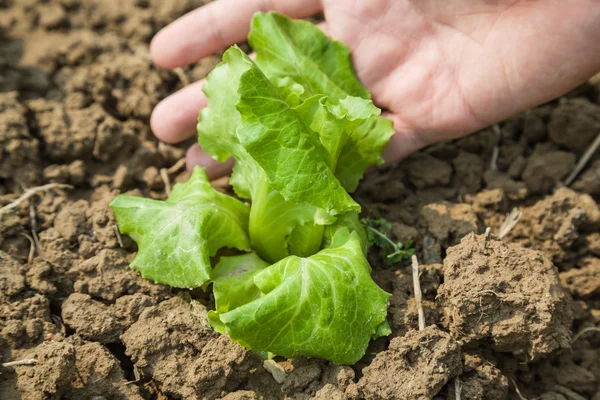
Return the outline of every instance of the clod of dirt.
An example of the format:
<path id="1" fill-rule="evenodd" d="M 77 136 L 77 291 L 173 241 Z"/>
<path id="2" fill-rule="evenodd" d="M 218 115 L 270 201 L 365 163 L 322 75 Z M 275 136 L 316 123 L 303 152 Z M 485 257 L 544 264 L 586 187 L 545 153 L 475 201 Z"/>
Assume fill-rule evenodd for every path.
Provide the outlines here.
<path id="1" fill-rule="evenodd" d="M 21 218 L 15 213 L 0 213 L 0 246 L 4 244 L 7 238 L 13 237 L 20 231 L 22 230 L 21 222 Z"/>
<path id="2" fill-rule="evenodd" d="M 51 340 L 58 337 L 58 330 L 51 318 L 50 303 L 47 297 L 38 294 L 28 297 L 17 299 L 10 302 L 0 302 L 0 329 L 1 335 L 9 346 L 14 350 L 27 349 L 34 347 L 45 340 Z M 20 356 L 21 354 L 13 353 L 14 356 Z"/>
<path id="3" fill-rule="evenodd" d="M 552 113 L 550 121 L 548 125 L 549 137 L 555 143 L 570 150 L 581 151 L 586 148 L 600 131 L 600 106 L 597 105 L 585 99 L 577 98 L 570 99 L 556 107 Z"/>
<path id="4" fill-rule="evenodd" d="M 112 108 L 123 119 L 135 118 L 148 120 L 153 109 L 159 100 L 167 96 L 178 81 L 176 75 L 169 71 L 160 69 L 153 65 L 149 57 L 145 57 L 141 54 L 124 53 L 116 54 L 105 54 L 96 59 L 94 63 L 76 70 L 66 86 L 68 92 L 77 93 L 95 103 L 104 105 L 105 108 Z"/>
<path id="5" fill-rule="evenodd" d="M 25 283 L 24 270 L 19 262 L 5 252 L 0 251 L 0 300 L 4 300 L 5 297 L 9 297 L 18 293 L 25 289 Z"/>
<path id="6" fill-rule="evenodd" d="M 76 376 L 67 390 L 64 397 L 71 400 L 84 399 L 92 399 L 96 396 L 103 396 L 100 398 L 120 400 L 141 400 L 142 398 L 136 385 L 128 384 L 118 360 L 103 346 L 97 343 L 84 343 L 75 345 L 76 360 L 75 365 L 77 372 Z"/>
<path id="7" fill-rule="evenodd" d="M 396 240 L 405 245 L 411 239 L 414 243 L 419 237 L 419 233 L 417 229 L 413 227 L 401 223 L 395 222 L 392 225 L 392 233 Z"/>
<path id="8" fill-rule="evenodd" d="M 553 151 L 540 153 L 535 151 L 528 159 L 522 177 L 525 182 L 530 193 L 537 194 L 542 194 L 547 193 L 572 171 L 576 162 L 576 155 L 572 153 L 563 151 Z"/>
<path id="9" fill-rule="evenodd" d="M 439 287 L 438 300 L 443 308 L 451 334 L 465 343 L 477 340 L 490 340 L 498 351 L 512 352 L 514 355 L 534 359 L 544 356 L 556 349 L 569 346 L 571 325 L 573 320 L 571 298 L 561 289 L 556 268 L 539 252 L 528 249 L 513 248 L 491 236 L 486 242 L 485 235 L 468 234 L 457 246 L 449 248 L 444 263 L 444 283 Z"/>
<path id="10" fill-rule="evenodd" d="M 507 201 L 506 196 L 504 190 L 500 189 L 490 189 L 481 191 L 475 195 L 471 196 L 466 196 L 465 199 L 466 202 L 472 204 L 477 212 L 478 213 L 483 209 L 487 210 L 496 211 L 502 211 L 506 209 Z"/>
<path id="11" fill-rule="evenodd" d="M 421 189 L 427 187 L 442 185 L 446 185 L 450 183 L 452 172 L 452 167 L 447 163 L 437 158 L 426 153 L 414 153 L 403 162 L 403 166 L 407 169 L 410 182 L 418 188 Z"/>
<path id="12" fill-rule="evenodd" d="M 600 256 L 600 232 L 593 232 L 586 236 L 586 242 L 588 249 L 592 254 L 596 256 Z"/>
<path id="13" fill-rule="evenodd" d="M 114 302 L 121 296 L 138 292 L 145 294 L 151 297 L 160 299 L 166 297 L 168 293 L 168 288 L 151 282 L 142 278 L 137 271 L 131 270 L 128 266 L 131 260 L 129 254 L 122 250 L 104 249 L 94 256 L 80 263 L 69 272 L 74 275 L 74 291 L 81 293 L 88 294 L 95 298 L 101 299 L 110 302 Z"/>
<path id="14" fill-rule="evenodd" d="M 523 172 L 527 164 L 527 159 L 520 155 L 519 156 L 515 158 L 508 168 L 507 173 L 510 177 L 514 179 L 518 179 L 521 178 Z"/>
<path id="15" fill-rule="evenodd" d="M 18 378 L 17 384 L 23 398 L 34 400 L 60 399 L 65 390 L 69 387 L 76 374 L 75 359 L 75 350 L 72 344 L 64 342 L 48 342 L 42 344 L 37 347 L 30 353 L 28 358 L 33 358 L 38 360 L 37 364 L 21 366 L 16 367 Z"/>
<path id="16" fill-rule="evenodd" d="M 221 397 L 226 393 L 234 390 L 242 383 L 247 380 L 249 372 L 252 368 L 260 365 L 258 358 L 237 343 L 232 342 L 225 334 L 217 337 L 209 339 L 200 354 L 187 371 L 187 384 L 193 387 L 198 398 L 205 399 L 215 399 Z"/>
<path id="17" fill-rule="evenodd" d="M 542 106 L 524 113 L 523 118 L 523 124 L 522 128 L 523 136 L 528 143 L 539 143 L 546 137 L 547 131 L 545 119 L 550 114 L 551 110 Z"/>
<path id="18" fill-rule="evenodd" d="M 452 163 L 456 173 L 455 176 L 460 193 L 476 193 L 481 187 L 482 179 L 484 171 L 484 165 L 482 159 L 477 155 L 466 152 L 460 152 L 457 157 L 453 159 Z"/>
<path id="19" fill-rule="evenodd" d="M 49 182 L 66 184 L 79 185 L 85 181 L 86 173 L 86 168 L 85 163 L 81 160 L 76 160 L 69 164 L 61 165 L 53 164 L 45 168 L 43 172 L 44 180 Z"/>
<path id="20" fill-rule="evenodd" d="M 443 247 L 457 243 L 463 237 L 469 233 L 478 231 L 478 219 L 470 204 L 454 204 L 447 202 L 439 203 L 429 204 L 423 207 L 421 211 L 421 216 L 424 220 L 427 226 L 428 231 L 438 240 Z"/>
<path id="21" fill-rule="evenodd" d="M 582 267 L 578 269 L 574 268 L 565 272 L 560 272 L 560 280 L 562 285 L 575 297 L 585 299 L 600 295 L 600 259 L 595 257 L 589 257 L 582 260 Z"/>
<path id="22" fill-rule="evenodd" d="M 459 378 L 461 381 L 461 398 L 472 400 L 503 400 L 507 398 L 509 386 L 508 379 L 503 375 L 499 369 L 490 362 L 478 355 L 466 353 L 464 356 L 463 373 Z M 455 399 L 456 395 L 452 387 L 451 394 L 454 395 L 451 399 Z"/>
<path id="23" fill-rule="evenodd" d="M 257 393 L 252 391 L 246 390 L 242 390 L 240 391 L 232 392 L 221 398 L 221 400 L 258 400 L 260 399 Z"/>
<path id="24" fill-rule="evenodd" d="M 318 360 L 308 360 L 300 359 L 292 361 L 294 365 L 293 371 L 286 376 L 281 389 L 284 393 L 303 392 L 312 383 L 319 380 L 322 373 L 322 369 Z"/>
<path id="25" fill-rule="evenodd" d="M 66 111 L 60 103 L 40 99 L 29 102 L 29 106 L 35 113 L 40 133 L 43 140 L 46 155 L 52 159 L 62 161 L 67 159 L 86 158 L 91 156 L 95 138 L 95 132 L 99 115 L 102 115 L 102 110 L 97 107 L 85 110 Z"/>
<path id="26" fill-rule="evenodd" d="M 579 176 L 573 184 L 572 188 L 577 191 L 589 194 L 593 196 L 600 196 L 600 160 L 596 160 Z"/>
<path id="27" fill-rule="evenodd" d="M 105 343 L 116 342 L 123 329 L 115 315 L 113 310 L 108 306 L 98 301 L 93 300 L 89 295 L 78 293 L 73 293 L 62 303 L 62 318 L 65 323 L 84 339 Z"/>
<path id="28" fill-rule="evenodd" d="M 89 231 L 89 227 L 87 223 L 86 211 L 88 213 L 89 205 L 86 200 L 78 200 L 77 202 L 71 203 L 60 211 L 56 216 L 54 220 L 54 228 L 60 233 L 62 237 L 71 242 L 74 242 L 80 235 Z"/>
<path id="29" fill-rule="evenodd" d="M 512 200 L 523 200 L 527 195 L 527 187 L 525 183 L 521 181 L 514 181 L 507 173 L 489 169 L 484 174 L 484 179 L 487 189 L 502 189 L 508 198 Z"/>
<path id="30" fill-rule="evenodd" d="M 392 339 L 388 350 L 379 353 L 371 364 L 363 370 L 363 376 L 357 384 L 359 392 L 368 400 L 403 400 L 433 398 L 449 380 L 461 373 L 462 367 L 460 346 L 451 336 L 432 325 L 421 331 L 413 330 L 408 332 L 405 336 Z"/>
<path id="31" fill-rule="evenodd" d="M 577 193 L 567 188 L 560 188 L 554 194 L 539 201 L 532 206 L 522 209 L 520 220 L 508 236 L 523 246 L 545 251 L 551 257 L 553 262 L 559 266 L 567 257 L 567 252 L 573 250 L 578 244 L 578 239 L 582 233 L 597 231 L 600 226 L 600 209 L 593 199 L 588 195 Z"/>
<path id="32" fill-rule="evenodd" d="M 118 193 L 115 191 L 111 191 L 107 186 L 96 189 L 91 198 L 91 204 L 89 209 L 86 214 L 88 218 L 88 222 L 91 227 L 94 240 L 108 248 L 115 248 L 119 246 L 119 243 L 115 229 L 116 225 L 116 220 L 114 214 L 109 206 L 110 203 Z"/>
<path id="33" fill-rule="evenodd" d="M 191 299 L 178 296 L 146 309 L 142 313 L 139 319 L 120 337 L 126 348 L 126 353 L 132 360 L 144 376 L 153 378 L 158 384 L 163 393 L 170 396 L 188 398 L 193 398 L 197 397 L 196 388 L 201 382 L 189 382 L 188 377 L 196 362 L 198 362 L 204 348 L 211 339 L 217 337 L 208 323 L 206 309 L 197 302 L 190 302 Z M 219 354 L 224 358 L 228 354 Z M 231 377 L 234 381 L 238 377 Z"/>
<path id="34" fill-rule="evenodd" d="M 25 47 L 22 62 L 26 64 L 36 65 L 46 71 L 53 72 L 64 66 L 73 67 L 93 63 L 101 53 L 116 51 L 125 46 L 123 41 L 115 35 L 102 35 L 87 29 L 82 29 L 77 31 L 76 35 L 65 34 L 58 32 L 35 32 L 30 35 Z M 59 70 L 59 80 L 61 73 Z"/>
<path id="35" fill-rule="evenodd" d="M 552 359 L 544 359 L 539 364 L 536 373 L 537 386 L 547 388 L 554 388 L 559 385 L 587 399 L 593 399 L 599 388 L 598 381 L 600 366 L 600 348 L 598 345 L 597 334 L 589 333 L 588 335 L 580 337 L 577 341 L 573 342 L 571 348 L 562 350 L 555 355 Z M 575 399 L 575 397 L 567 396 L 568 399 Z"/>
<path id="36" fill-rule="evenodd" d="M 113 306 L 115 315 L 120 319 L 122 326 L 126 329 L 136 322 L 143 311 L 148 307 L 155 305 L 156 299 L 140 293 L 136 293 L 132 295 L 126 295 L 118 298 Z"/>
<path id="37" fill-rule="evenodd" d="M 0 179 L 12 179 L 23 184 L 30 185 L 34 183 L 38 180 L 39 170 L 39 141 L 30 134 L 27 122 L 27 109 L 18 100 L 18 92 L 10 92 L 8 93 L 0 93 Z"/>

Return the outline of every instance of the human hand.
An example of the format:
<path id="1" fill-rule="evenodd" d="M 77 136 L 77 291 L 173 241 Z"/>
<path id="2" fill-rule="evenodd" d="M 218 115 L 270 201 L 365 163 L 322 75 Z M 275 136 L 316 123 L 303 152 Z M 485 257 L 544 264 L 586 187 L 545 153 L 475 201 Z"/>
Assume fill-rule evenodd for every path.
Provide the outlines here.
<path id="1" fill-rule="evenodd" d="M 384 153 L 387 162 L 395 161 L 420 148 L 439 141 L 460 137 L 563 94 L 600 70 L 600 8 L 595 0 L 575 0 L 567 2 L 559 0 L 369 0 L 218 0 L 187 14 L 159 32 L 151 44 L 151 56 L 160 67 L 173 68 L 187 65 L 246 38 L 254 12 L 275 10 L 295 18 L 302 18 L 324 11 L 325 23 L 321 26 L 329 36 L 342 41 L 350 48 L 356 73 L 361 82 L 371 91 L 375 104 L 387 111 L 396 131 Z M 206 105 L 201 80 L 184 88 L 157 104 L 151 118 L 151 126 L 157 137 L 167 142 L 178 142 L 194 135 L 199 110 Z M 196 143 L 187 153 L 188 168 L 198 164 L 206 168 L 210 177 L 215 178 L 228 173 L 232 163 L 220 164 L 213 160 Z"/>

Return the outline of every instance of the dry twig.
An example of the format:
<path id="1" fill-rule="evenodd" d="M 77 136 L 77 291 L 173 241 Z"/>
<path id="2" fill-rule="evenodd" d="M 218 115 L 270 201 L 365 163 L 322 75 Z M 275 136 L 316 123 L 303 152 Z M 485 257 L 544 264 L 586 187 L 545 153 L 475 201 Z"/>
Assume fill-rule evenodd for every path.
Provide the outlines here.
<path id="1" fill-rule="evenodd" d="M 31 229 L 36 232 L 38 231 L 37 216 L 36 207 L 32 204 L 30 204 L 29 209 L 29 213 Z"/>
<path id="2" fill-rule="evenodd" d="M 581 336 L 589 332 L 600 332 L 600 328 L 594 327 L 587 327 L 589 328 L 585 328 L 578 332 L 573 338 L 572 343 L 573 343 L 578 340 Z"/>
<path id="3" fill-rule="evenodd" d="M 520 399 L 521 400 L 529 400 L 523 396 L 520 391 L 516 383 L 513 379 L 509 377 L 509 379 L 512 383 L 515 389 L 516 394 L 517 394 Z"/>
<path id="4" fill-rule="evenodd" d="M 498 124 L 494 124 L 496 125 L 493 125 L 493 129 L 496 135 L 496 142 L 494 146 L 490 163 L 490 169 L 494 171 L 498 170 L 497 163 L 497 162 L 499 155 L 499 148 L 502 136 L 502 133 L 500 128 Z"/>
<path id="5" fill-rule="evenodd" d="M 123 248 L 124 248 L 124 246 L 121 235 L 119 231 L 119 229 L 117 225 L 113 225 L 113 228 L 120 247 Z"/>
<path id="6" fill-rule="evenodd" d="M 170 180 L 167 169 L 165 168 L 161 168 L 160 171 L 160 176 L 164 184 L 165 188 L 165 193 L 169 196 L 171 192 L 171 185 Z"/>
<path id="7" fill-rule="evenodd" d="M 33 261 L 35 255 L 35 251 L 36 247 L 34 239 L 29 235 L 25 233 L 21 233 L 21 235 L 25 237 L 29 240 L 30 244 L 30 250 L 28 256 L 28 264 L 31 265 Z"/>
<path id="8" fill-rule="evenodd" d="M 7 368 L 11 368 L 16 366 L 29 365 L 33 365 L 37 364 L 38 360 L 36 359 L 24 359 L 22 360 L 12 361 L 10 362 L 2 363 L 2 367 Z"/>
<path id="9" fill-rule="evenodd" d="M 425 327 L 425 318 L 422 303 L 422 293 L 419 278 L 419 266 L 417 258 L 414 254 L 412 257 L 412 273 L 414 290 L 415 298 L 417 303 L 418 315 L 418 322 L 419 330 L 423 330 Z"/>
<path id="10" fill-rule="evenodd" d="M 43 258 L 42 259 L 46 260 L 45 254 L 42 246 L 39 239 L 37 232 L 32 230 L 32 237 L 34 242 L 39 256 Z"/>
<path id="11" fill-rule="evenodd" d="M 167 172 L 171 175 L 178 172 L 180 169 L 186 165 L 186 159 L 184 158 L 182 159 L 181 159 L 175 164 L 167 169 Z"/>
<path id="12" fill-rule="evenodd" d="M 487 227 L 485 231 L 484 244 L 484 248 L 487 248 L 487 245 L 491 235 L 491 228 L 489 227 Z"/>
<path id="13" fill-rule="evenodd" d="M 521 212 L 519 208 L 515 207 L 511 211 L 507 216 L 499 231 L 498 236 L 499 240 L 503 238 L 515 227 L 519 220 L 521 215 Z"/>
<path id="14" fill-rule="evenodd" d="M 454 380 L 455 398 L 457 400 L 461 400 L 461 393 L 462 391 L 461 382 L 458 376 Z"/>
<path id="15" fill-rule="evenodd" d="M 564 180 L 564 185 L 569 186 L 573 183 L 579 174 L 585 167 L 593 155 L 600 147 L 600 133 L 599 133 L 583 155 L 570 175 Z"/>
<path id="16" fill-rule="evenodd" d="M 24 202 L 36 194 L 41 192 L 46 191 L 53 189 L 73 189 L 73 186 L 64 184 L 52 183 L 28 189 L 23 193 L 23 195 L 16 200 L 1 208 L 0 209 L 0 214 L 7 212 L 17 207 Z"/>

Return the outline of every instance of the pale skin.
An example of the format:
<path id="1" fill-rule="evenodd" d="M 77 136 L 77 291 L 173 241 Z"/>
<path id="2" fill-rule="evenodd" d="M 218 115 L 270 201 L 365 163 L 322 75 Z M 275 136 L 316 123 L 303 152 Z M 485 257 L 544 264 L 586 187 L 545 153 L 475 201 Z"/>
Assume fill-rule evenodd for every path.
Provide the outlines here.
<path id="1" fill-rule="evenodd" d="M 386 110 L 386 116 L 393 120 L 396 132 L 383 154 L 387 162 L 394 162 L 423 147 L 439 141 L 461 137 L 532 107 L 560 96 L 580 84 L 600 70 L 600 0 L 263 0 L 218 0 L 185 15 L 160 31 L 151 42 L 151 55 L 157 65 L 166 68 L 184 67 L 246 38 L 253 12 L 275 10 L 295 18 L 304 18 L 322 11 L 326 21 L 320 26 L 331 37 L 343 41 L 352 50 L 352 60 L 359 79 L 371 91 L 375 104 Z M 207 105 L 201 89 L 204 81 L 198 81 L 169 96 L 156 106 L 151 118 L 151 126 L 157 138 L 174 144 L 195 135 L 195 127 L 199 110 Z M 196 143 L 187 153 L 188 168 L 198 165 L 204 166 L 212 179 L 230 172 L 231 163 L 220 164 L 213 160 Z"/>

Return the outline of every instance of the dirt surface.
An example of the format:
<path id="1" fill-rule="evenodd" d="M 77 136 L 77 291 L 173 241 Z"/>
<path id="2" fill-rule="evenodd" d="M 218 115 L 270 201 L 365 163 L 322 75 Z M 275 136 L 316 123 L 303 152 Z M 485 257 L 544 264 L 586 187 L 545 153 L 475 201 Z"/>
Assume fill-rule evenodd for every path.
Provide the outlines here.
<path id="1" fill-rule="evenodd" d="M 158 101 L 185 84 L 203 78 L 219 60 L 218 55 L 176 72 L 155 68 L 148 56 L 148 43 L 155 32 L 176 17 L 203 4 L 205 0 L 57 0 L 0 0 L 0 208 L 18 199 L 26 189 L 45 184 L 70 184 L 40 192 L 0 217 L 0 362 L 36 359 L 37 364 L 0 368 L 1 399 L 216 399 L 239 400 L 280 399 L 456 399 L 459 387 L 462 399 L 499 399 L 600 400 L 600 332 L 600 266 L 600 155 L 596 154 L 570 189 L 560 184 L 600 131 L 600 80 L 584 85 L 560 99 L 538 107 L 463 139 L 437 144 L 412 155 L 399 164 L 367 174 L 355 195 L 363 208 L 363 217 L 388 219 L 390 236 L 402 242 L 413 239 L 419 261 L 426 329 L 420 332 L 410 266 L 403 264 L 386 267 L 377 247 L 369 253 L 375 281 L 392 295 L 388 317 L 393 333 L 372 343 L 363 359 L 354 366 L 339 366 L 319 359 L 276 359 L 266 366 L 256 355 L 210 329 L 205 315 L 214 305 L 210 292 L 174 290 L 145 280 L 128 268 L 137 248 L 129 238 L 117 236 L 114 216 L 107 206 L 118 192 L 165 199 L 165 186 L 188 178 L 181 163 L 187 144 L 177 146 L 156 142 L 149 128 L 149 115 Z M 513 229 L 500 239 L 500 228 L 513 208 L 520 209 L 520 217 Z M 228 190 L 226 181 L 219 181 L 219 188 Z"/>

